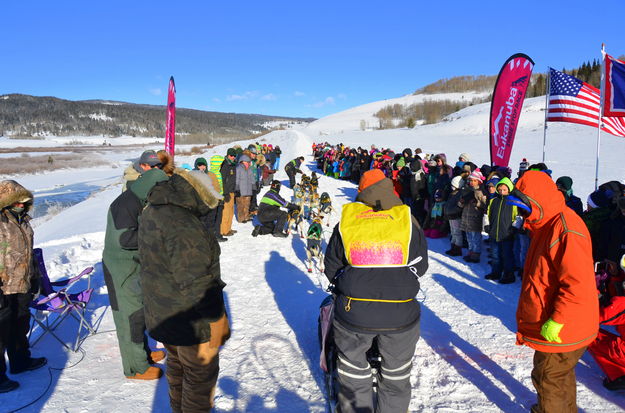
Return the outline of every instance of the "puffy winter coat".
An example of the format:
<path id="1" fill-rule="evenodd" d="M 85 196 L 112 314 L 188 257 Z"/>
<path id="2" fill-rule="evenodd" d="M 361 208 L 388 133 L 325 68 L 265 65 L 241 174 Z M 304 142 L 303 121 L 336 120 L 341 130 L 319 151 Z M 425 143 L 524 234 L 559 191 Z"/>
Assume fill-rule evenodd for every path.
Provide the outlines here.
<path id="1" fill-rule="evenodd" d="M 240 158 L 239 163 L 236 170 L 236 183 L 235 190 L 240 192 L 240 196 L 252 196 L 255 188 L 256 182 L 254 171 L 251 166 L 251 162 L 250 158 L 246 155 L 242 155 Z M 243 162 L 248 162 L 247 168 Z"/>
<path id="2" fill-rule="evenodd" d="M 147 329 L 153 338 L 167 344 L 179 346 L 189 346 L 209 341 L 211 334 L 210 323 L 219 320 L 225 312 L 222 290 L 226 284 L 220 279 L 219 246 L 213 234 L 209 233 L 199 218 L 219 203 L 204 186 L 190 174 L 176 173 L 168 181 L 157 184 L 148 195 L 148 204 L 140 218 L 138 245 L 141 264 L 141 285 L 143 293 Z"/>
<path id="3" fill-rule="evenodd" d="M 507 204 L 507 196 L 497 195 L 494 198 L 490 200 L 488 207 L 488 217 L 490 229 L 489 232 L 489 237 L 496 242 L 499 242 L 513 237 L 515 233 L 512 224 L 518 214 L 517 207 Z M 506 185 L 511 193 L 514 187 L 509 178 L 503 178 L 497 185 Z"/>
<path id="4" fill-rule="evenodd" d="M 548 175 L 539 171 L 527 171 L 517 183 L 516 187 L 529 198 L 532 209 L 530 216 L 525 220 L 525 227 L 531 231 L 531 241 L 526 258 L 520 296 L 517 311 L 517 344 L 524 344 L 539 351 L 556 353 L 569 352 L 586 346 L 592 342 L 597 334 L 599 322 L 598 297 L 595 282 L 590 234 L 584 223 L 576 213 L 565 205 L 564 198 Z M 550 318 L 564 326 L 559 335 L 563 343 L 552 343 L 545 340 L 540 333 L 541 327 Z"/>
<path id="5" fill-rule="evenodd" d="M 220 169 L 222 180 L 223 194 L 235 193 L 236 181 L 236 170 L 237 166 L 235 162 L 230 160 L 226 158 L 223 162 Z"/>
<path id="6" fill-rule="evenodd" d="M 39 277 L 39 273 L 34 263 L 32 251 L 33 247 L 33 231 L 29 223 L 31 218 L 26 214 L 32 208 L 33 194 L 15 181 L 11 180 L 0 181 L 0 275 L 1 289 L 4 294 L 16 294 L 29 292 L 32 282 Z M 25 206 L 24 212 L 16 217 L 8 208 L 18 202 L 23 202 Z"/>
<path id="7" fill-rule="evenodd" d="M 428 260 L 426 239 L 416 220 L 413 217 L 410 221 L 412 225 L 407 258 L 409 265 L 388 267 L 357 267 L 350 265 L 346 257 L 344 242 L 339 224 L 335 227 L 327 248 L 324 262 L 326 277 L 335 283 L 337 296 L 335 316 L 340 323 L 350 330 L 364 332 L 382 332 L 386 333 L 399 332 L 409 328 L 420 320 L 420 305 L 415 299 L 420 287 L 418 277 L 423 275 L 428 267 Z M 386 178 L 360 191 L 356 201 L 372 207 L 380 206 L 381 212 L 403 204 L 393 193 L 392 182 Z M 372 301 L 366 299 L 381 300 L 405 300 L 405 302 L 390 302 Z M 358 225 L 366 225 L 366 218 Z M 350 297 L 366 300 L 350 300 Z M 412 263 L 419 257 L 419 262 Z M 377 248 L 369 246 L 369 250 Z M 354 227 L 357 231 L 361 227 Z"/>
<path id="8" fill-rule="evenodd" d="M 224 160 L 224 156 L 220 155 L 215 155 L 210 158 L 210 169 L 209 167 L 210 172 L 214 173 L 219 183 L 219 190 L 220 194 L 223 194 L 223 179 L 221 173 L 221 166 Z"/>
<path id="9" fill-rule="evenodd" d="M 461 227 L 462 231 L 481 232 L 483 221 L 483 216 L 486 210 L 486 205 L 487 199 L 482 184 L 476 190 L 468 186 L 462 190 L 463 194 L 463 206 L 461 222 Z"/>

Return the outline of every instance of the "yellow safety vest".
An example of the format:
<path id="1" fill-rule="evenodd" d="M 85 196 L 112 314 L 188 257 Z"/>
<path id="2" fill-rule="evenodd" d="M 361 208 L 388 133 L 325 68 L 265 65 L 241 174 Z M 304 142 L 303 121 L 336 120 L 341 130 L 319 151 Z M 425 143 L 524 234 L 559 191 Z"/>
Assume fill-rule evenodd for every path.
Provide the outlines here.
<path id="1" fill-rule="evenodd" d="M 342 239 L 347 261 L 352 267 L 398 267 L 407 266 L 409 258 L 409 249 L 412 232 L 412 223 L 410 209 L 405 205 L 396 206 L 388 210 L 375 211 L 364 203 L 354 202 L 343 206 L 339 228 Z"/>

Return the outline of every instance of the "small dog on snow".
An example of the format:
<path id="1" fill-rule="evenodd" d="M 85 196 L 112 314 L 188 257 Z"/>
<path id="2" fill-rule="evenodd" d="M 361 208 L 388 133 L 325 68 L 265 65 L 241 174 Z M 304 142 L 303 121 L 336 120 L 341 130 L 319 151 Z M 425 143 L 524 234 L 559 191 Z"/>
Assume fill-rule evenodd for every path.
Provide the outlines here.
<path id="1" fill-rule="evenodd" d="M 293 209 L 289 210 L 287 217 L 287 234 L 290 234 L 291 230 L 295 231 L 299 234 L 301 238 L 304 238 L 304 225 L 303 208 L 300 204 L 300 209 Z"/>
<path id="2" fill-rule="evenodd" d="M 313 220 L 308 229 L 306 237 L 307 241 L 306 248 L 306 256 L 307 254 L 306 266 L 309 273 L 312 273 L 313 269 L 313 259 L 317 259 L 317 266 L 320 272 L 324 271 L 323 265 L 324 257 L 321 244 L 322 240 L 323 229 L 321 224 L 322 216 L 316 215 Z"/>

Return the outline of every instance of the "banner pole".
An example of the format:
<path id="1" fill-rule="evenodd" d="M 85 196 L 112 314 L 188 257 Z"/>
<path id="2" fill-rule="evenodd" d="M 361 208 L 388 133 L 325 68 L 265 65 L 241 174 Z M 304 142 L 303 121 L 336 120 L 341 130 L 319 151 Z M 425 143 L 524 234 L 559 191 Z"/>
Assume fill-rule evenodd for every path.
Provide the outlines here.
<path id="1" fill-rule="evenodd" d="M 604 77 L 605 57 L 605 46 L 602 42 L 602 47 L 601 51 L 602 55 L 601 76 L 600 91 L 600 103 L 598 123 L 597 141 L 596 154 L 596 162 L 595 185 L 595 190 L 599 189 L 598 188 L 599 163 L 600 151 L 601 129 L 603 121 L 604 93 L 605 81 Z"/>
<path id="2" fill-rule="evenodd" d="M 549 66 L 548 69 L 546 84 L 546 90 L 545 109 L 544 130 L 543 149 L 542 158 L 542 162 L 545 163 L 546 141 L 546 137 L 548 125 L 547 122 L 549 106 L 550 84 L 550 77 L 551 69 Z"/>

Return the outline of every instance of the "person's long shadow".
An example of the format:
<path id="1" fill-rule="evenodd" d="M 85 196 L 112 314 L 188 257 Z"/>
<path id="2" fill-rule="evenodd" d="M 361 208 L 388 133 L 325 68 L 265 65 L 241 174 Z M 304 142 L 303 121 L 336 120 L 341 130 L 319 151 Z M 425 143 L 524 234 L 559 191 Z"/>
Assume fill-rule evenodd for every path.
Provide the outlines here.
<path id="1" fill-rule="evenodd" d="M 488 292 L 437 273 L 431 275 L 432 279 L 444 288 L 448 293 L 479 314 L 487 316 L 492 316 L 500 320 L 512 333 L 516 333 L 516 322 L 515 318 L 516 306 L 516 300 L 505 300 L 500 297 L 493 291 L 489 288 L 497 289 L 506 288 L 506 285 L 496 285 L 491 283 L 486 280 L 481 280 L 474 277 L 469 277 L 465 272 L 466 278 L 476 283 L 482 283 L 487 284 Z M 436 261 L 441 265 L 446 267 L 458 274 L 463 273 L 456 268 L 440 260 L 430 257 Z"/>
<path id="2" fill-rule="evenodd" d="M 301 351 L 305 357 L 311 373 L 318 385 L 320 390 L 324 388 L 322 373 L 318 366 L 319 362 L 320 352 L 317 334 L 317 322 L 319 305 L 326 296 L 319 286 L 315 285 L 308 276 L 295 266 L 289 262 L 278 253 L 273 251 L 265 266 L 266 279 L 268 284 L 273 289 L 275 301 L 289 326 L 294 333 Z"/>
<path id="3" fill-rule="evenodd" d="M 448 362 L 459 374 L 467 378 L 479 390 L 503 412 L 528 411 L 536 396 L 528 388 L 518 381 L 508 372 L 482 352 L 479 348 L 463 339 L 454 332 L 450 326 L 426 306 L 422 304 L 422 337 L 432 349 Z M 493 382 L 480 370 L 486 370 L 501 383 Z M 514 400 L 500 388 L 503 384 L 515 398 Z M 481 369 L 475 368 L 473 364 L 479 365 Z M 460 350 L 462 354 L 457 353 L 454 349 Z"/>

